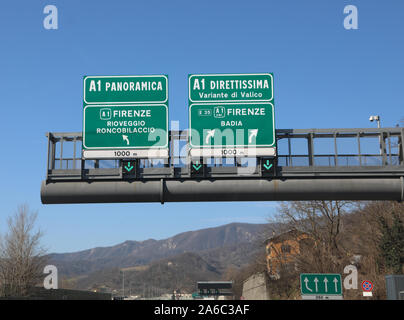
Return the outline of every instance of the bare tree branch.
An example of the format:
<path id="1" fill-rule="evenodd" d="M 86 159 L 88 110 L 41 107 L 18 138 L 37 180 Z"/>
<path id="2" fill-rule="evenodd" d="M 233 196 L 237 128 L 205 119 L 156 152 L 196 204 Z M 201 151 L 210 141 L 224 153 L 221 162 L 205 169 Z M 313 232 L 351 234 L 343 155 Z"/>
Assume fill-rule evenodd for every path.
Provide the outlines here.
<path id="1" fill-rule="evenodd" d="M 30 213 L 28 206 L 25 204 L 19 206 L 15 214 L 7 219 L 8 231 L 1 239 L 0 244 L 0 281 L 7 294 L 12 295 L 24 295 L 29 287 L 38 283 L 42 276 L 42 271 L 45 264 L 45 256 L 46 250 L 41 246 L 40 241 L 43 235 L 42 230 L 34 230 L 37 217 L 37 212 Z"/>

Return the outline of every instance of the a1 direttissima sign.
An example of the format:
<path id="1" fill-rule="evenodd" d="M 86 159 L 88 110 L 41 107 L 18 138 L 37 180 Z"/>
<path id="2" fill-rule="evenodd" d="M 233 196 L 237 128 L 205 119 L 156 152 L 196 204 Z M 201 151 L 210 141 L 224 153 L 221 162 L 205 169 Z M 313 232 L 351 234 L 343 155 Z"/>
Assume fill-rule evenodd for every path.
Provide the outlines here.
<path id="1" fill-rule="evenodd" d="M 190 153 L 192 157 L 233 157 L 256 156 L 276 156 L 275 122 L 274 117 L 273 73 L 260 73 L 258 74 L 207 74 L 189 75 L 189 118 L 190 128 L 189 133 Z"/>
<path id="2" fill-rule="evenodd" d="M 168 157 L 168 78 L 164 75 L 144 76 L 84 76 L 83 115 L 83 159 L 145 158 L 163 158 Z"/>

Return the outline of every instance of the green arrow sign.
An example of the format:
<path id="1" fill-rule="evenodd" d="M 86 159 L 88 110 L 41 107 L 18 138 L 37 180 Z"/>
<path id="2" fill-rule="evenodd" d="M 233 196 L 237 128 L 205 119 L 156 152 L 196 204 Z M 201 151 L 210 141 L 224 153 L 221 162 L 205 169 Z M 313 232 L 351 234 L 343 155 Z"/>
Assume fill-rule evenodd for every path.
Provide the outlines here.
<path id="1" fill-rule="evenodd" d="M 167 76 L 163 75 L 146 75 L 144 76 L 88 76 L 84 77 L 84 97 L 83 95 L 84 104 L 112 104 L 135 103 L 141 104 L 146 103 L 166 103 L 168 100 L 168 81 Z"/>
<path id="2" fill-rule="evenodd" d="M 342 296 L 342 282 L 340 274 L 300 274 L 300 278 L 301 292 L 302 296 Z"/>
<path id="3" fill-rule="evenodd" d="M 166 105 L 115 105 L 97 106 L 89 105 L 84 108 L 83 129 L 83 149 L 125 149 L 148 148 L 166 148 L 168 145 L 168 109 Z"/>
<path id="4" fill-rule="evenodd" d="M 189 121 L 190 125 L 189 136 L 191 157 L 215 157 L 276 156 L 276 150 L 273 95 L 273 75 L 269 73 L 261 73 L 257 74 L 201 74 L 189 76 Z"/>
<path id="5" fill-rule="evenodd" d="M 127 165 L 124 166 L 124 167 L 127 172 L 133 171 L 131 170 L 135 167 L 129 162 L 128 161 Z"/>
<path id="6" fill-rule="evenodd" d="M 197 160 L 195 164 L 193 164 L 193 168 L 197 171 L 203 166 L 200 164 L 199 163 Z"/>
<path id="7" fill-rule="evenodd" d="M 272 168 L 271 167 L 274 165 L 272 163 L 271 165 L 269 160 L 266 160 L 266 161 L 263 166 L 264 166 L 264 168 L 268 170 Z"/>
<path id="8" fill-rule="evenodd" d="M 83 111 L 83 158 L 88 159 L 163 158 L 168 157 L 168 80 L 166 75 L 147 75 L 143 76 L 84 76 Z"/>
<path id="9" fill-rule="evenodd" d="M 274 108 L 272 103 L 239 103 L 235 104 L 191 104 L 189 112 L 190 120 L 190 141 L 191 147 L 241 147 L 248 146 L 275 147 L 275 139 Z"/>

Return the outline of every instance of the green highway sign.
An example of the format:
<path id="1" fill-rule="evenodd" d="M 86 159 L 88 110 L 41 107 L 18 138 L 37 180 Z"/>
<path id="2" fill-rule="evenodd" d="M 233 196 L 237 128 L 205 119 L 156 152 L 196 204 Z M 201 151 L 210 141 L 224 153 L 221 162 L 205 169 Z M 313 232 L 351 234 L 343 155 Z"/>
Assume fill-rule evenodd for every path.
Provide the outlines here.
<path id="1" fill-rule="evenodd" d="M 144 75 L 140 76 L 84 76 L 84 91 L 83 96 L 84 104 L 128 104 L 132 103 L 143 104 L 155 103 L 162 104 L 166 104 L 168 100 L 168 78 L 164 75 Z"/>
<path id="2" fill-rule="evenodd" d="M 192 294 L 192 298 L 195 299 L 199 299 L 203 298 L 199 293 L 195 292 L 193 293 Z"/>
<path id="3" fill-rule="evenodd" d="M 220 104 L 214 103 L 196 104 L 192 104 L 189 109 L 190 137 L 190 148 L 207 149 L 218 148 L 222 149 L 222 156 L 243 155 L 237 153 L 236 147 L 241 152 L 247 152 L 247 148 L 254 149 L 258 147 L 275 149 L 275 137 L 274 110 L 273 103 L 242 103 Z M 223 152 L 230 152 L 230 154 L 223 154 Z"/>
<path id="4" fill-rule="evenodd" d="M 191 75 L 189 77 L 189 101 L 192 103 L 207 102 L 269 102 L 273 100 L 273 75 L 270 73 L 260 73 L 258 74 L 213 74 Z"/>
<path id="5" fill-rule="evenodd" d="M 201 74 L 189 75 L 189 133 L 190 153 L 191 157 L 247 157 L 276 156 L 276 145 L 274 115 L 273 86 L 273 73 L 258 73 L 256 74 Z"/>
<path id="6" fill-rule="evenodd" d="M 342 280 L 340 274 L 310 274 L 304 273 L 300 275 L 300 282 L 302 298 L 305 299 L 342 299 Z"/>
<path id="7" fill-rule="evenodd" d="M 168 107 L 165 105 L 159 105 L 88 105 L 84 107 L 83 128 L 83 153 L 87 158 L 94 156 L 117 158 L 122 158 L 141 157 L 147 153 L 138 151 L 132 152 L 129 150 L 136 149 L 161 149 L 168 148 Z M 149 155 L 157 154 L 151 151 Z M 97 150 L 97 152 L 88 152 L 92 150 Z"/>
<path id="8" fill-rule="evenodd" d="M 167 158 L 168 154 L 168 80 L 166 75 L 143 75 L 139 76 L 84 76 L 83 111 L 83 150 L 82 154 L 84 159 Z"/>

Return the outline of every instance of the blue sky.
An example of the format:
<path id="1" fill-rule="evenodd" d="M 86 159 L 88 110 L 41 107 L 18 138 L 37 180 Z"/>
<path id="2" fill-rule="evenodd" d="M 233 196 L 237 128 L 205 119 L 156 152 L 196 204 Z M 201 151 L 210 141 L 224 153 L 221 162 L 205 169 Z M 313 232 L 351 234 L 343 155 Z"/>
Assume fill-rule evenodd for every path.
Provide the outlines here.
<path id="1" fill-rule="evenodd" d="M 46 160 L 46 131 L 82 131 L 82 76 L 89 75 L 167 74 L 169 78 L 169 114 L 171 120 L 178 120 L 182 129 L 188 126 L 187 76 L 193 73 L 241 73 L 274 72 L 276 127 L 281 128 L 315 128 L 372 127 L 368 119 L 371 114 L 380 114 L 383 126 L 395 126 L 404 115 L 404 41 L 404 1 L 334 0 L 277 1 L 271 0 L 228 1 L 126 0 L 47 1 L 17 0 L 0 3 L 0 92 L 2 101 L 0 133 L 2 137 L 1 160 L 3 171 L 0 187 L 0 232 L 4 232 L 6 218 L 23 202 L 39 212 L 38 226 L 46 232 L 43 241 L 51 252 L 74 251 L 91 247 L 112 245 L 127 240 L 161 239 L 185 231 L 216 226 L 234 221 L 262 223 L 276 211 L 276 203 L 206 203 L 42 205 L 40 201 L 40 182 L 45 178 Z M 47 31 L 43 26 L 43 9 L 50 3 L 58 8 L 59 29 Z M 359 14 L 359 30 L 344 30 L 344 7 L 350 4 L 357 6 Z"/>

